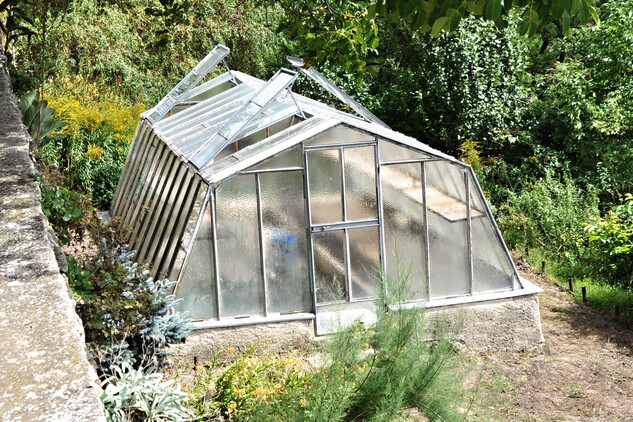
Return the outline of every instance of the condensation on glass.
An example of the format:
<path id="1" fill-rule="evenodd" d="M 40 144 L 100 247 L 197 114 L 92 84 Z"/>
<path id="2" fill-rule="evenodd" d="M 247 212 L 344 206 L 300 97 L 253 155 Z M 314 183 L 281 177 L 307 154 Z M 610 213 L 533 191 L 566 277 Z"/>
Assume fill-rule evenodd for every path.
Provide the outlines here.
<path id="1" fill-rule="evenodd" d="M 451 163 L 443 161 L 433 161 L 425 163 L 427 208 L 430 263 L 430 286 L 431 298 L 459 296 L 470 293 L 469 278 L 468 222 L 467 215 L 465 173 L 463 168 Z"/>
<path id="2" fill-rule="evenodd" d="M 211 211 L 208 206 L 201 221 L 200 228 L 195 238 L 191 252 L 187 261 L 183 277 L 186 282 L 181 284 L 177 293 L 178 297 L 182 298 L 177 305 L 177 311 L 182 312 L 187 311 L 193 319 L 217 318 L 217 304 L 215 282 L 215 275 Z"/>

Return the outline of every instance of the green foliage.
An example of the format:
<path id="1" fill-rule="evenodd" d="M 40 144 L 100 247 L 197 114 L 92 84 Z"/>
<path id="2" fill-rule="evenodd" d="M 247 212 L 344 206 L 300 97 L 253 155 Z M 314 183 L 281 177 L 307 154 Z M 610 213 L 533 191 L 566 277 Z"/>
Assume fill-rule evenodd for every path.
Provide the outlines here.
<path id="1" fill-rule="evenodd" d="M 64 244 L 68 243 L 73 234 L 81 236 L 90 214 L 91 210 L 87 200 L 80 194 L 62 187 L 53 188 L 44 179 L 38 178 L 39 183 L 42 195 L 41 203 L 42 209 L 56 233 L 60 242 Z"/>
<path id="2" fill-rule="evenodd" d="M 105 407 L 107 420 L 111 422 L 143 421 L 154 422 L 179 422 L 189 418 L 190 414 L 186 407 L 188 395 L 172 387 L 174 380 L 161 382 L 162 374 L 154 372 L 154 368 L 149 368 L 144 371 L 135 369 L 126 364 L 112 367 L 113 375 L 106 380 L 106 385 L 101 394 L 101 399 Z"/>
<path id="3" fill-rule="evenodd" d="M 69 284 L 74 294 L 77 312 L 83 321 L 86 340 L 89 347 L 97 357 L 102 371 L 107 373 L 110 365 L 127 362 L 138 365 L 149 362 L 158 367 L 162 366 L 167 355 L 165 348 L 169 343 L 182 342 L 191 329 L 187 315 L 170 314 L 169 310 L 174 304 L 174 296 L 167 293 L 173 288 L 173 283 L 166 280 L 155 280 L 150 276 L 150 272 L 131 260 L 134 252 L 128 252 L 125 247 L 108 245 L 104 240 L 98 256 L 82 266 L 72 257 L 68 256 L 69 266 Z"/>
<path id="4" fill-rule="evenodd" d="M 544 178 L 525 187 L 519 194 L 511 196 L 506 204 L 500 208 L 501 216 L 498 221 L 501 230 L 508 245 L 512 248 L 524 246 L 531 247 L 542 247 L 560 259 L 571 261 L 578 260 L 581 254 L 580 244 L 583 236 L 582 225 L 590 215 L 597 213 L 597 199 L 593 191 L 584 191 L 575 184 L 567 175 L 559 179 L 554 176 L 555 169 L 547 169 Z"/>
<path id="5" fill-rule="evenodd" d="M 377 322 L 368 329 L 358 322 L 331 335 L 320 344 L 319 363 L 314 367 L 296 358 L 281 358 L 277 356 L 254 356 L 252 348 L 244 352 L 228 367 L 216 368 L 218 355 L 208 369 L 201 369 L 195 381 L 191 404 L 196 411 L 199 420 L 207 420 L 211 414 L 217 417 L 226 416 L 232 420 L 298 421 L 394 421 L 399 419 L 404 408 L 416 407 L 431 420 L 456 420 L 460 373 L 449 365 L 455 361 L 449 331 L 440 323 L 426 324 L 423 309 L 403 307 L 408 283 L 401 281 L 390 283 L 389 302 L 379 301 Z M 406 278 L 406 271 L 400 271 L 401 278 Z"/>
<path id="6" fill-rule="evenodd" d="M 629 287 L 633 286 L 633 195 L 627 194 L 624 204 L 614 206 L 603 216 L 591 216 L 584 226 L 585 234 L 588 245 L 587 250 L 588 259 L 592 262 L 594 270 L 607 281 L 613 284 L 622 284 Z"/>
<path id="7" fill-rule="evenodd" d="M 505 29 L 511 22 L 515 23 L 520 34 L 534 35 L 537 29 L 545 25 L 551 20 L 558 22 L 562 27 L 564 33 L 569 33 L 573 18 L 583 25 L 590 20 L 599 23 L 598 13 L 591 0 L 557 1 L 542 0 L 532 1 L 470 0 L 417 1 L 413 0 L 367 1 L 329 0 L 280 1 L 260 0 L 261 4 L 279 4 L 287 11 L 283 28 L 292 37 L 298 39 L 308 61 L 315 60 L 320 63 L 334 60 L 348 71 L 362 77 L 359 73 L 365 68 L 367 54 L 375 51 L 382 33 L 375 21 L 383 18 L 396 22 L 402 21 L 413 31 L 435 37 L 444 31 L 455 31 L 464 18 L 474 17 L 493 22 L 499 30 Z M 518 18 L 513 21 L 509 15 L 515 10 Z"/>
<path id="8" fill-rule="evenodd" d="M 39 92 L 36 89 L 22 96 L 17 104 L 23 116 L 23 122 L 27 128 L 32 139 L 36 142 L 38 146 L 42 147 L 51 142 L 60 139 L 62 135 L 58 133 L 54 134 L 64 127 L 65 123 L 56 119 L 55 110 L 48 107 L 48 100 L 39 101 Z"/>
<path id="9" fill-rule="evenodd" d="M 621 286 L 598 281 L 587 277 L 576 282 L 575 295 L 576 300 L 581 301 L 582 297 L 581 285 L 586 288 L 587 303 L 603 312 L 623 324 L 630 326 L 633 322 L 633 292 L 628 288 L 624 288 Z M 615 312 L 616 305 L 620 308 L 619 319 Z"/>
<path id="10" fill-rule="evenodd" d="M 63 179 L 60 183 L 71 189 L 83 192 L 91 197 L 94 206 L 103 209 L 107 209 L 114 195 L 120 174 L 126 159 L 131 137 L 137 122 L 139 113 L 144 110 L 144 105 L 122 106 L 107 100 L 92 104 L 88 99 L 81 103 L 71 97 L 51 97 L 51 103 L 55 104 L 60 116 L 65 122 L 65 127 L 61 134 L 41 150 L 41 161 L 46 168 L 54 169 L 62 175 Z"/>
<path id="11" fill-rule="evenodd" d="M 275 29 L 280 17 L 279 9 L 274 7 L 266 11 L 256 8 L 249 2 L 234 3 L 228 0 L 193 0 L 162 3 L 154 0 L 139 0 L 124 2 L 100 2 L 96 0 L 71 0 L 67 12 L 53 17 L 56 23 L 50 27 L 47 39 L 46 84 L 53 94 L 68 94 L 59 90 L 57 80 L 77 76 L 96 83 L 101 94 L 130 103 L 154 104 L 161 98 L 202 58 L 218 43 L 226 44 L 233 51 L 227 59 L 229 66 L 266 79 L 282 65 L 287 42 Z M 40 44 L 19 44 L 18 66 L 28 75 L 38 73 Z"/>
<path id="12" fill-rule="evenodd" d="M 10 48 L 11 44 L 15 44 L 20 37 L 29 37 L 34 35 L 33 27 L 35 23 L 28 9 L 28 1 L 20 0 L 0 0 L 0 31 L 4 42 L 3 49 L 8 59 L 9 65 L 13 59 Z"/>

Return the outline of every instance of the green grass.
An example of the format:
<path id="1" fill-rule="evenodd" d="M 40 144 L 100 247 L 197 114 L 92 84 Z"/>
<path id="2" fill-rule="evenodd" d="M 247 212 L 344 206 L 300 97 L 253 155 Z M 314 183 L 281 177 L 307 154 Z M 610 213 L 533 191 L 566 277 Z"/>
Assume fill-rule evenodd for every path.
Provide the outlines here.
<path id="1" fill-rule="evenodd" d="M 527 259 L 529 264 L 535 269 L 540 271 L 542 261 L 547 261 L 546 272 L 549 276 L 553 277 L 557 284 L 566 289 L 569 288 L 569 278 L 574 277 L 574 298 L 582 302 L 582 287 L 586 287 L 586 299 L 588 304 L 601 311 L 612 319 L 629 326 L 633 324 L 633 291 L 621 286 L 609 284 L 605 281 L 596 279 L 585 275 L 588 271 L 580 264 L 562 263 L 548 257 L 543 250 L 530 249 L 530 255 Z M 619 318 L 616 318 L 616 305 L 620 308 Z"/>

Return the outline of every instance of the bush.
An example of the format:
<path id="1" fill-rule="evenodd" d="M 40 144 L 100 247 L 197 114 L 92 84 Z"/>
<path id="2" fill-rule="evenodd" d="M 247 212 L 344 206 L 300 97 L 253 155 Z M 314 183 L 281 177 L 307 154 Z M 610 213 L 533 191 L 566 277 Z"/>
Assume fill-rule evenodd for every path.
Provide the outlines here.
<path id="1" fill-rule="evenodd" d="M 106 385 L 101 394 L 101 398 L 105 408 L 107 420 L 111 422 L 138 421 L 148 421 L 165 422 L 170 421 L 179 422 L 189 418 L 190 414 L 185 405 L 188 399 L 187 394 L 173 388 L 173 380 L 161 382 L 162 374 L 154 372 L 153 367 L 144 371 L 135 369 L 126 364 L 112 368 L 113 375 L 106 380 Z"/>
<path id="2" fill-rule="evenodd" d="M 87 199 L 78 193 L 62 187 L 51 187 L 47 181 L 40 177 L 38 179 L 42 195 L 41 204 L 43 213 L 45 214 L 53 228 L 59 240 L 63 244 L 68 243 L 73 235 L 81 236 L 85 227 L 89 222 L 92 210 Z"/>
<path id="3" fill-rule="evenodd" d="M 120 365 L 123 361 L 138 366 L 150 364 L 159 368 L 164 366 L 167 353 L 165 349 L 169 343 L 182 342 L 191 329 L 188 316 L 168 313 L 175 303 L 173 295 L 166 293 L 173 288 L 173 283 L 167 280 L 155 280 L 150 276 L 150 272 L 138 264 L 131 261 L 134 252 L 128 252 L 124 246 L 111 246 L 105 240 L 101 247 L 99 256 L 95 257 L 83 267 L 71 256 L 68 257 L 69 265 L 68 279 L 77 304 L 77 311 L 83 322 L 88 346 L 97 359 L 102 373 L 108 373 L 110 365 Z"/>
<path id="4" fill-rule="evenodd" d="M 633 287 L 633 195 L 627 193 L 626 200 L 623 204 L 614 206 L 604 217 L 596 216 L 591 216 L 584 225 L 585 235 L 587 242 L 587 257 L 597 275 L 611 284 L 621 284 L 628 287 Z"/>
<path id="5" fill-rule="evenodd" d="M 319 363 L 316 368 L 297 359 L 274 356 L 253 356 L 252 348 L 239 355 L 235 362 L 223 369 L 216 368 L 217 358 L 208 369 L 202 369 L 196 379 L 191 404 L 199 421 L 227 417 L 232 420 L 301 421 L 340 421 L 344 420 L 393 421 L 400 418 L 404 409 L 414 406 L 431 420 L 456 420 L 461 375 L 446 365 L 454 361 L 449 332 L 440 323 L 426 325 L 422 309 L 403 306 L 406 290 L 406 282 L 403 286 L 389 292 L 389 301 L 383 296 L 379 303 L 376 323 L 368 329 L 359 322 L 328 337 L 321 345 Z"/>
<path id="6" fill-rule="evenodd" d="M 97 102 L 80 102 L 72 97 L 52 97 L 49 102 L 54 105 L 60 117 L 66 124 L 61 136 L 51 142 L 41 150 L 41 158 L 45 168 L 54 169 L 64 176 L 61 182 L 65 187 L 83 192 L 91 197 L 93 206 L 107 210 L 113 197 L 124 164 L 139 115 L 145 109 L 143 104 L 123 106 L 109 100 Z"/>
<path id="7" fill-rule="evenodd" d="M 511 248 L 525 247 L 541 247 L 551 255 L 571 262 L 580 259 L 582 255 L 582 224 L 593 214 L 597 213 L 598 201 L 593 190 L 584 191 L 567 176 L 563 176 L 560 180 L 554 176 L 554 169 L 548 168 L 544 178 L 526 186 L 520 193 L 510 196 L 507 203 L 500 208 L 501 216 L 498 220 L 505 240 Z"/>

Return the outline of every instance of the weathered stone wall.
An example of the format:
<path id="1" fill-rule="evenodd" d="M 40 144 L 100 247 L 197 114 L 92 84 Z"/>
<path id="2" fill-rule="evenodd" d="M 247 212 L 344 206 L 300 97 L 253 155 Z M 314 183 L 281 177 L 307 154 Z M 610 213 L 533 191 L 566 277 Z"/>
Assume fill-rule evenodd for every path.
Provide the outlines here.
<path id="1" fill-rule="evenodd" d="M 23 125 L 0 49 L 0 421 L 106 421 L 98 392 L 93 386 L 98 377 L 87 359 L 82 323 L 74 310 L 74 304 L 66 279 L 61 273 L 56 257 L 54 237 L 40 206 L 40 190 L 33 175 L 37 173 L 29 154 L 30 139 Z"/>

